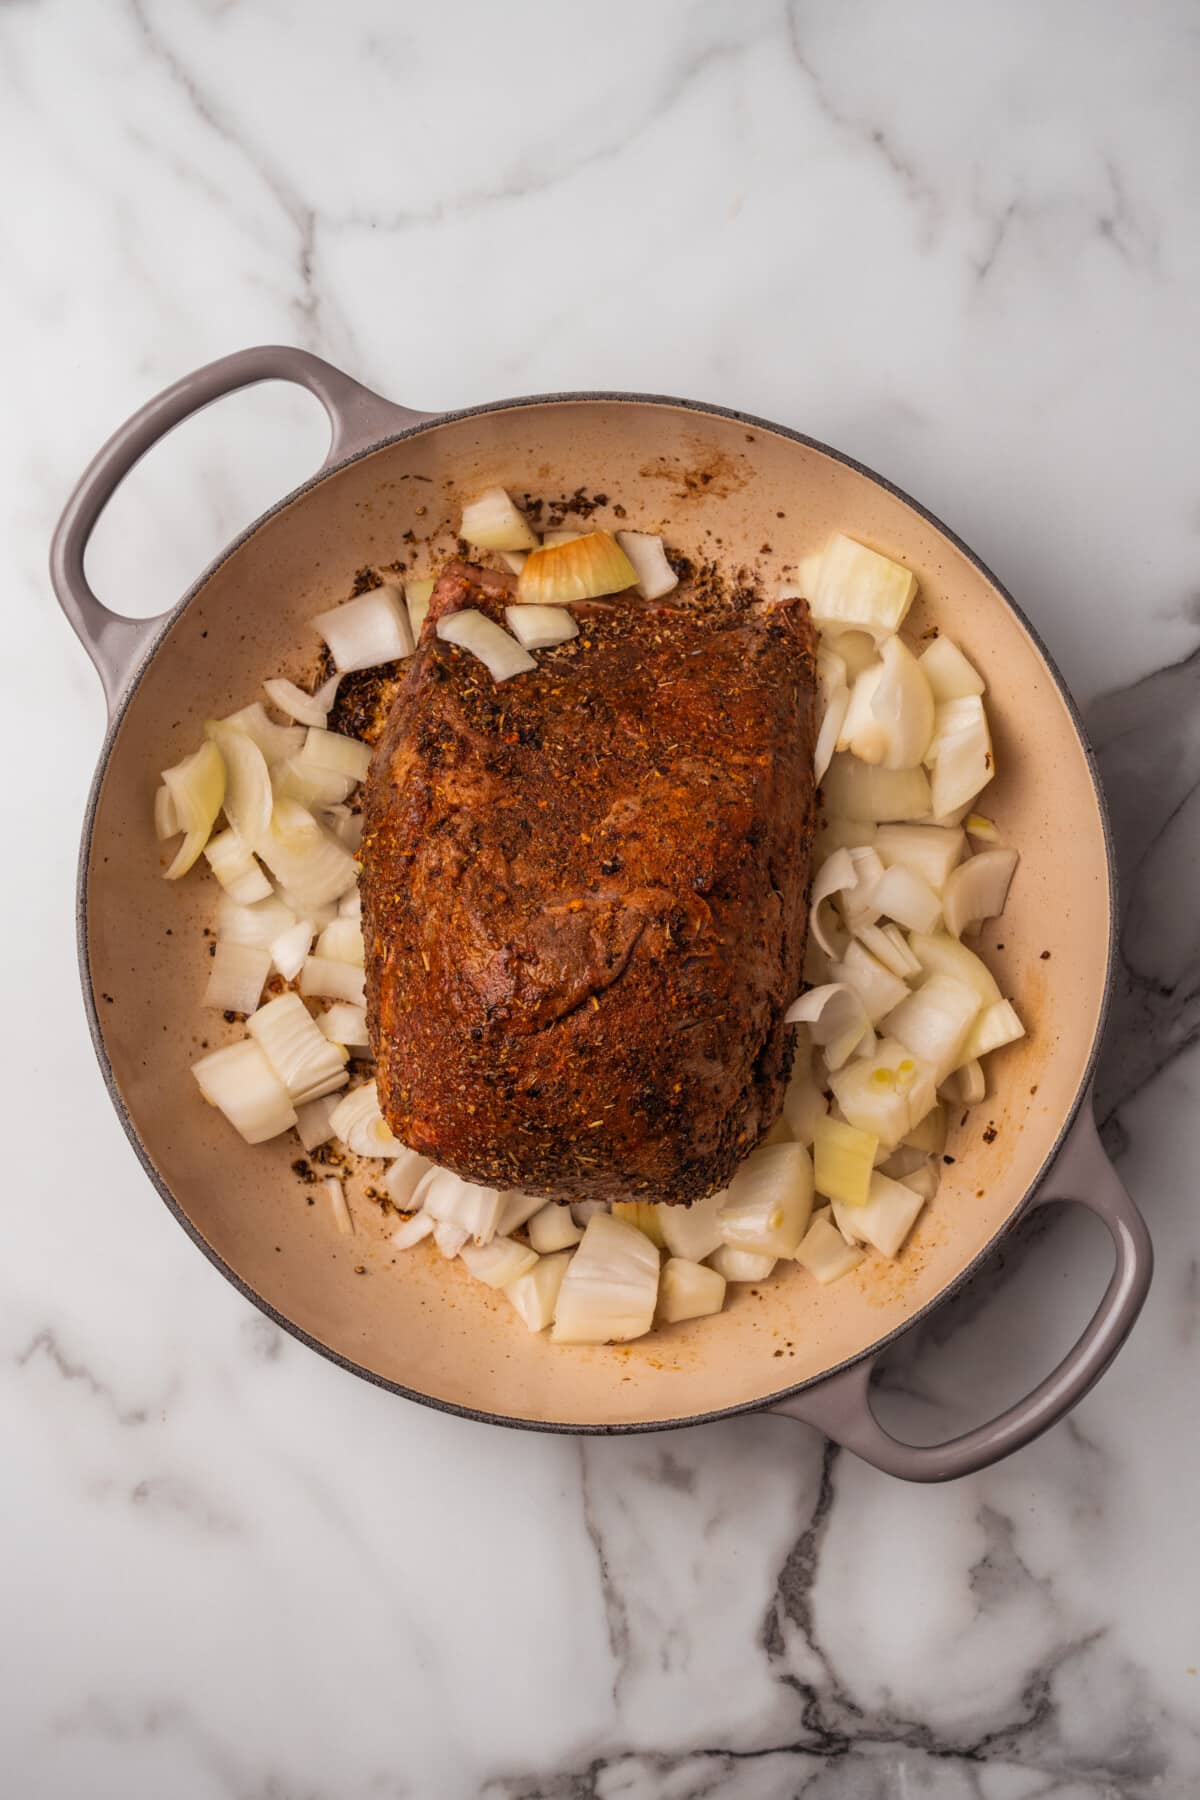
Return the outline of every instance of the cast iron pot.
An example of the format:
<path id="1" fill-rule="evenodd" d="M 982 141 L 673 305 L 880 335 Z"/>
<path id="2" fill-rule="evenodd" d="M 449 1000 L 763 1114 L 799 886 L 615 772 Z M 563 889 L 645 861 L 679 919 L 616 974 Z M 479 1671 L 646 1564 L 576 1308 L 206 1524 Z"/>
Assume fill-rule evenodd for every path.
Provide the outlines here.
<path id="1" fill-rule="evenodd" d="M 345 1367 L 406 1397 L 495 1423 L 589 1434 L 670 1428 L 765 1408 L 811 1423 L 880 1469 L 914 1480 L 946 1480 L 995 1462 L 1061 1419 L 1102 1373 L 1134 1323 L 1152 1275 L 1146 1227 L 1098 1143 L 1089 1094 L 1114 958 L 1114 864 L 1098 778 L 1071 697 L 1028 621 L 979 560 L 926 510 L 852 459 L 771 422 L 671 398 L 591 393 L 522 398 L 435 416 L 392 404 L 301 349 L 263 346 L 230 356 L 186 377 L 141 409 L 103 448 L 69 501 L 52 544 L 55 593 L 102 678 L 111 718 L 83 825 L 77 931 L 84 995 L 97 1054 L 115 1107 L 146 1171 L 183 1226 L 226 1277 L 280 1325 Z M 258 696 L 264 676 L 300 667 L 317 646 L 307 619 L 349 595 L 355 570 L 403 555 L 406 530 L 436 550 L 451 543 L 462 500 L 490 483 L 552 495 L 581 488 L 620 502 L 640 529 L 666 529 L 672 543 L 780 578 L 788 561 L 838 528 L 896 555 L 921 576 L 917 631 L 942 622 L 987 675 L 999 770 L 986 807 L 1022 858 L 999 944 L 984 952 L 1030 1027 L 1028 1038 L 991 1059 L 994 1096 L 948 1146 L 956 1158 L 897 1264 L 874 1261 L 825 1289 L 791 1266 L 754 1291 L 737 1287 L 725 1312 L 622 1347 L 561 1349 L 527 1333 L 506 1302 L 428 1250 L 394 1253 L 376 1208 L 363 1201 L 357 1238 L 339 1238 L 323 1206 L 309 1207 L 291 1169 L 291 1136 L 251 1149 L 198 1096 L 188 1070 L 210 1028 L 185 1000 L 205 979 L 200 932 L 212 909 L 212 884 L 200 874 L 166 884 L 150 818 L 157 773 L 197 745 L 202 723 Z M 1116 1263 L 1104 1296 L 1075 1347 L 1031 1394 L 990 1422 L 939 1446 L 909 1446 L 882 1430 L 869 1405 L 869 1382 L 879 1351 L 962 1285 L 1024 1213 L 1062 1199 L 1096 1211 L 1112 1235 Z M 89 588 L 83 554 L 97 517 L 122 478 L 166 431 L 222 395 L 271 378 L 299 382 L 321 401 L 332 425 L 331 451 L 317 475 L 244 532 L 168 615 L 139 621 L 112 613 Z"/>

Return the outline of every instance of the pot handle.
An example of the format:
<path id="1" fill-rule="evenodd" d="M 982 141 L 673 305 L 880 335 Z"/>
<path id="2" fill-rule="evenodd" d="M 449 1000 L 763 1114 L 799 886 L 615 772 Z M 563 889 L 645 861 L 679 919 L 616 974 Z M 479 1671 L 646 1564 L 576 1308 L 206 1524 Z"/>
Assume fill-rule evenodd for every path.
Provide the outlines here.
<path id="1" fill-rule="evenodd" d="M 322 403 L 331 425 L 331 443 L 322 470 L 384 438 L 434 416 L 388 402 L 318 356 L 293 346 L 258 346 L 226 356 L 188 374 L 145 404 L 111 436 L 86 470 L 61 515 L 51 546 L 50 575 L 56 596 L 73 629 L 98 669 L 111 715 L 132 673 L 142 662 L 171 613 L 143 620 L 111 612 L 95 595 L 84 572 L 84 552 L 96 522 L 117 487 L 147 451 L 173 428 L 222 396 L 266 380 L 286 380 L 304 387 Z"/>
<path id="2" fill-rule="evenodd" d="M 1032 1392 L 992 1420 L 940 1445 L 914 1446 L 896 1439 L 879 1424 L 870 1406 L 869 1387 L 876 1359 L 871 1355 L 770 1410 L 815 1426 L 829 1437 L 883 1472 L 911 1481 L 934 1482 L 956 1479 L 989 1466 L 1036 1438 L 1073 1408 L 1110 1364 L 1132 1327 L 1145 1298 L 1153 1269 L 1153 1250 L 1146 1224 L 1100 1144 L 1089 1094 L 1043 1187 L 1031 1198 L 1030 1207 L 1066 1200 L 1084 1205 L 1100 1217 L 1113 1237 L 1115 1266 L 1104 1295 L 1079 1340 L 1055 1368 Z"/>

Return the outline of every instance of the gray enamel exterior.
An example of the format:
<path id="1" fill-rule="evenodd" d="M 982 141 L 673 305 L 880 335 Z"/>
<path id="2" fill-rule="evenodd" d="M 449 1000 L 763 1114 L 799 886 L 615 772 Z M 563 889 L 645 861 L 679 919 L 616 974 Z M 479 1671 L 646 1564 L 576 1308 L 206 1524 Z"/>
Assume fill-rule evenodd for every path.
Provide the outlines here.
<path id="1" fill-rule="evenodd" d="M 1153 1254 L 1147 1227 L 1099 1144 L 1090 1103 L 1091 1084 L 1109 1002 L 1115 954 L 1115 862 L 1107 813 L 1095 763 L 1070 692 L 1033 626 L 988 568 L 935 516 L 877 473 L 813 438 L 752 415 L 666 396 L 617 393 L 564 393 L 504 400 L 445 414 L 426 414 L 388 402 L 321 359 L 293 346 L 263 346 L 236 353 L 186 376 L 145 405 L 109 439 L 87 470 L 66 505 L 53 539 L 49 569 L 56 597 L 101 676 L 110 719 L 85 815 L 78 872 L 77 935 L 84 998 L 95 1051 L 114 1106 L 146 1172 L 185 1230 L 232 1284 L 279 1325 L 324 1356 L 377 1385 L 437 1409 L 516 1428 L 594 1435 L 673 1429 L 755 1411 L 770 1411 L 811 1424 L 882 1471 L 917 1482 L 950 1480 L 990 1465 L 1040 1435 L 1079 1401 L 1108 1366 L 1134 1324 L 1152 1278 Z M 418 434 L 429 426 L 500 410 L 582 400 L 673 407 L 729 419 L 814 448 L 874 481 L 913 508 L 968 557 L 1003 598 L 1036 644 L 1062 694 L 1085 752 L 1105 833 L 1111 919 L 1114 924 L 1097 1027 L 1083 1079 L 1037 1178 L 1006 1224 L 946 1291 L 862 1355 L 802 1385 L 706 1415 L 622 1425 L 564 1425 L 532 1422 L 460 1407 L 384 1379 L 312 1338 L 252 1290 L 193 1227 L 159 1174 L 122 1101 L 105 1047 L 88 971 L 87 878 L 99 790 L 121 719 L 167 626 L 192 600 L 223 560 L 277 512 L 313 490 L 329 473 L 388 443 Z M 1079 1341 L 1042 1383 L 999 1417 L 940 1446 L 908 1446 L 881 1429 L 870 1407 L 868 1385 L 881 1352 L 971 1279 L 1018 1220 L 1034 1207 L 1063 1199 L 1083 1205 L 1100 1215 L 1114 1241 L 1115 1267 L 1107 1288 Z M 331 423 L 331 449 L 316 475 L 248 528 L 197 581 L 174 609 L 152 620 L 132 620 L 110 612 L 90 589 L 83 566 L 87 540 L 109 498 L 141 457 L 169 430 L 225 394 L 273 378 L 296 382 L 320 400 Z"/>

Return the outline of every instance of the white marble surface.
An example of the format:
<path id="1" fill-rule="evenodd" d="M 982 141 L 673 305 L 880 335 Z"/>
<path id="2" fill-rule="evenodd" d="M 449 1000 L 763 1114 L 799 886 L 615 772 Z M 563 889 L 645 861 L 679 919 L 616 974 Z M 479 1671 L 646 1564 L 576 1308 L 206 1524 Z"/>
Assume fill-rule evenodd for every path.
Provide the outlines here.
<path id="1" fill-rule="evenodd" d="M 1107 1800 L 1200 1791 L 1200 1626 L 1196 1546 L 1200 961 L 1196 923 L 1200 686 L 1196 457 L 1200 24 L 1192 5 L 722 4 L 289 5 L 286 0 L 32 0 L 0 6 L 0 164 L 7 176 L 0 306 L 5 368 L 0 527 L 9 633 L 1 709 L 7 749 L 4 1099 L 9 1128 L 0 1268 L 0 1792 L 14 1800 L 426 1800 L 665 1800 L 928 1796 L 936 1800 Z M 684 393 L 767 414 L 839 445 L 888 473 L 953 523 L 1020 595 L 1093 715 L 1121 832 L 1129 916 L 1125 972 L 1101 1082 L 1111 1138 L 1159 1243 L 1157 1286 L 1127 1351 L 1070 1423 L 991 1473 L 939 1491 L 901 1488 L 787 1422 L 754 1419 L 659 1439 L 586 1443 L 505 1435 L 417 1409 L 355 1381 L 283 1336 L 228 1288 L 178 1231 L 133 1160 L 95 1072 L 75 983 L 71 900 L 77 828 L 103 720 L 98 685 L 55 610 L 44 574 L 47 537 L 69 485 L 105 434 L 156 387 L 219 353 L 266 339 L 308 344 L 391 396 L 428 408 L 541 389 L 611 386 Z M 306 399 L 260 393 L 217 408 L 131 480 L 94 546 L 96 584 L 128 611 L 165 606 L 231 532 L 320 459 L 323 433 Z M 1101 1234 L 1074 1220 L 1011 1252 L 1004 1277 L 939 1320 L 892 1365 L 891 1415 L 930 1435 L 1021 1391 L 1067 1341 L 1105 1277 Z"/>

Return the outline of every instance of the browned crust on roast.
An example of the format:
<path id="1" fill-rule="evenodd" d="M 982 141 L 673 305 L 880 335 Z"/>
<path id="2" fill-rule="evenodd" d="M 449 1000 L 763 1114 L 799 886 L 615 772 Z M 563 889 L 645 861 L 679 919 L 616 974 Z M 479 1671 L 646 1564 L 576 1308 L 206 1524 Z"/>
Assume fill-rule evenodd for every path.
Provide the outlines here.
<path id="1" fill-rule="evenodd" d="M 781 1011 L 800 989 L 813 818 L 814 643 L 803 601 L 765 611 L 689 609 L 686 594 L 649 607 L 633 594 L 575 607 L 580 637 L 538 657 L 538 669 L 498 685 L 471 654 L 436 639 L 435 618 L 470 604 L 501 618 L 513 584 L 503 574 L 452 563 L 438 581 L 425 631 L 375 753 L 366 791 L 362 884 L 369 1022 L 383 1112 L 399 1139 L 471 1180 L 567 1198 L 691 1201 L 720 1187 L 778 1114 L 792 1054 Z"/>

